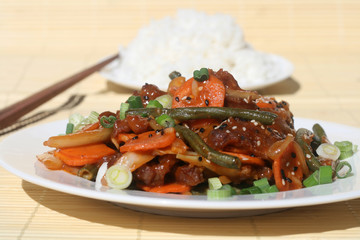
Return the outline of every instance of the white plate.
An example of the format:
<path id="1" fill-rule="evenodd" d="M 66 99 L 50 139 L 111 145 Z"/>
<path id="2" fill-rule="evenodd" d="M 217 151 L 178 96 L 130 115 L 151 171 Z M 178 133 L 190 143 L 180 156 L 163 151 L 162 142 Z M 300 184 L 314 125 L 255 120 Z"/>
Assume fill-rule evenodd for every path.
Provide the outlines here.
<path id="1" fill-rule="evenodd" d="M 294 70 L 293 64 L 288 60 L 280 56 L 273 54 L 266 54 L 268 61 L 272 62 L 273 67 L 276 71 L 270 76 L 266 79 L 259 79 L 253 82 L 243 81 L 243 79 L 235 77 L 239 84 L 242 89 L 251 90 L 256 90 L 267 87 L 287 79 L 291 76 Z M 155 79 L 140 81 L 142 82 L 137 81 L 129 80 L 120 76 L 119 70 L 120 60 L 115 60 L 108 65 L 99 72 L 105 78 L 114 83 L 118 85 L 124 86 L 128 88 L 138 90 L 144 85 L 146 81 L 154 84 L 162 90 L 166 91 L 168 86 L 167 76 L 165 82 L 160 79 Z"/>
<path id="2" fill-rule="evenodd" d="M 284 209 L 296 207 L 338 202 L 360 197 L 360 175 L 359 152 L 349 160 L 353 168 L 353 177 L 337 180 L 333 183 L 300 190 L 267 194 L 233 196 L 230 200 L 220 201 L 208 201 L 205 196 L 190 196 L 170 194 L 158 194 L 132 190 L 116 191 L 105 189 L 95 190 L 94 183 L 61 171 L 50 171 L 37 161 L 35 156 L 49 150 L 48 148 L 43 146 L 42 142 L 51 136 L 59 134 L 64 128 L 66 121 L 58 121 L 22 130 L 9 136 L 0 143 L 0 165 L 12 173 L 27 181 L 44 187 L 71 194 L 113 202 L 127 208 L 147 212 L 168 215 L 194 217 L 227 217 L 256 215 L 279 211 Z M 318 121 L 325 129 L 331 140 L 348 140 L 360 146 L 360 129 L 334 123 Z M 296 126 L 310 129 L 315 121 L 307 119 L 296 119 Z"/>

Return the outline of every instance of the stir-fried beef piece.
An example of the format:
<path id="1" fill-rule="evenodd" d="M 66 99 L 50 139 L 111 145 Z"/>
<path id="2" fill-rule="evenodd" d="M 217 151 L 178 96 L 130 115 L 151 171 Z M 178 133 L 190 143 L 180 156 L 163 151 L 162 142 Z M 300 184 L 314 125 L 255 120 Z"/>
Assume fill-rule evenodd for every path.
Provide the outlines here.
<path id="1" fill-rule="evenodd" d="M 175 155 L 162 155 L 164 156 L 159 156 L 157 162 L 156 160 L 152 160 L 152 161 L 142 166 L 136 170 L 134 175 L 136 182 L 152 187 L 155 186 L 159 186 L 164 185 L 165 181 L 165 177 L 171 170 L 178 160 L 176 160 Z"/>
<path id="2" fill-rule="evenodd" d="M 199 167 L 195 166 L 185 165 L 184 166 L 180 166 L 176 168 L 175 172 L 175 176 L 176 182 L 184 184 L 191 186 L 195 186 L 203 182 L 204 181 L 203 174 L 203 169 Z"/>
<path id="3" fill-rule="evenodd" d="M 210 132 L 207 138 L 207 144 L 217 150 L 225 150 L 230 147 L 240 150 L 255 154 L 257 156 L 265 159 L 269 159 L 267 155 L 267 150 L 277 141 L 284 139 L 288 133 L 294 134 L 294 131 L 290 127 L 282 129 L 279 131 L 276 123 L 272 125 L 267 126 L 255 121 L 243 121 L 239 119 L 235 118 L 230 118 L 214 129 Z"/>
<path id="4" fill-rule="evenodd" d="M 141 97 L 143 105 L 146 106 L 150 100 L 153 100 L 158 97 L 163 95 L 167 94 L 167 93 L 161 90 L 155 85 L 146 83 L 146 84 L 142 86 L 141 90 L 137 91 L 134 92 L 133 95 Z"/>
<path id="5" fill-rule="evenodd" d="M 149 123 L 148 118 L 145 118 L 138 115 L 127 115 L 126 118 L 127 123 L 132 131 L 136 134 L 142 133 L 151 129 Z"/>
<path id="6" fill-rule="evenodd" d="M 233 76 L 233 75 L 228 72 L 221 69 L 216 72 L 212 70 L 209 69 L 209 74 L 212 74 L 220 80 L 221 80 L 226 88 L 226 89 L 241 90 L 237 82 Z"/>

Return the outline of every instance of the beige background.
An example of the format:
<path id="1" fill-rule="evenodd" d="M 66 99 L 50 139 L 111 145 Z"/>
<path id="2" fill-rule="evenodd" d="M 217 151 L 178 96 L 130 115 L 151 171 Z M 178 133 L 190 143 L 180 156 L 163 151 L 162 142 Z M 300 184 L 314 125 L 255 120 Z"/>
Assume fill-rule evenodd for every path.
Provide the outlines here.
<path id="1" fill-rule="evenodd" d="M 64 78 L 108 55 L 115 53 L 119 45 L 127 45 L 136 35 L 138 29 L 151 20 L 174 14 L 178 8 L 193 8 L 211 13 L 221 12 L 232 15 L 243 28 L 246 38 L 256 49 L 281 55 L 292 61 L 295 66 L 295 72 L 291 78 L 274 86 L 261 90 L 261 92 L 288 101 L 295 116 L 330 121 L 360 127 L 360 1 L 231 1 L 227 0 L 217 1 L 137 1 L 94 0 L 72 1 L 38 1 L 28 0 L 6 1 L 0 0 L 0 107 L 4 107 Z M 237 239 L 241 238 L 270 239 L 360 239 L 360 199 L 318 206 L 297 208 L 271 215 L 226 219 L 188 219 L 153 215 L 126 210 L 109 203 L 70 195 L 43 188 L 22 180 L 0 167 L 0 239 L 135 239 Z M 72 111 L 87 114 L 92 110 L 115 110 L 132 91 L 107 82 L 99 74 L 95 74 L 34 111 L 51 109 L 64 103 L 72 93 L 86 94 L 85 100 L 74 109 L 60 112 L 36 124 L 66 118 Z"/>

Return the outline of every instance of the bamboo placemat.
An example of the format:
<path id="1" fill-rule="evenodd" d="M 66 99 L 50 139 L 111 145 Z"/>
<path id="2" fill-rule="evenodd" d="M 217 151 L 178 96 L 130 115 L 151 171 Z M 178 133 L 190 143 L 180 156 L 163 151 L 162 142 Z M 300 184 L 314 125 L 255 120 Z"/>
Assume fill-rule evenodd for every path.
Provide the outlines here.
<path id="1" fill-rule="evenodd" d="M 178 8 L 193 8 L 211 13 L 221 12 L 232 15 L 243 28 L 247 40 L 257 49 L 282 55 L 294 63 L 295 71 L 291 79 L 262 90 L 261 93 L 271 95 L 288 101 L 295 116 L 330 121 L 360 127 L 360 82 L 359 77 L 360 61 L 360 2 L 356 1 L 208 1 L 114 1 L 49 1 L 20 0 L 16 1 L 0 1 L 0 107 L 4 107 L 89 65 L 104 56 L 114 53 L 119 44 L 126 45 L 134 38 L 139 28 L 151 20 L 174 14 Z M 347 239 L 360 239 L 360 199 L 324 205 L 296 208 L 268 215 L 239 218 L 219 219 L 196 219 L 161 216 L 127 210 L 107 202 L 79 197 L 47 189 L 22 180 L 0 167 L 0 239 L 208 239 Z M 33 125 L 66 118 L 73 112 L 87 114 L 92 110 L 100 111 L 117 109 L 132 91 L 108 82 L 97 73 L 42 106 L 29 115 L 60 106 L 73 94 L 87 95 L 81 104 L 74 108 L 61 111 Z"/>

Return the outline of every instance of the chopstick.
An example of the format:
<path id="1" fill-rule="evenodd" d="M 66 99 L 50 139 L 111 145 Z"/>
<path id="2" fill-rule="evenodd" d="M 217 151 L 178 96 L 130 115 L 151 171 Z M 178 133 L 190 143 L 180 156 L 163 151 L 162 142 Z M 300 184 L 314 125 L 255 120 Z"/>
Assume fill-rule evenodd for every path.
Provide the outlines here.
<path id="1" fill-rule="evenodd" d="M 5 108 L 0 111 L 0 129 L 7 127 L 14 123 L 23 116 L 36 108 L 59 94 L 90 75 L 95 72 L 99 70 L 111 62 L 119 57 L 119 55 L 115 54 L 75 74 L 52 85 L 24 99 Z"/>

